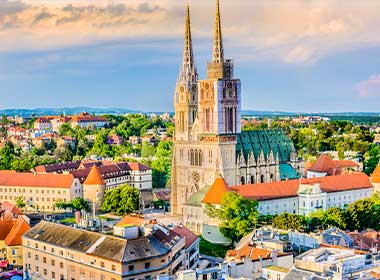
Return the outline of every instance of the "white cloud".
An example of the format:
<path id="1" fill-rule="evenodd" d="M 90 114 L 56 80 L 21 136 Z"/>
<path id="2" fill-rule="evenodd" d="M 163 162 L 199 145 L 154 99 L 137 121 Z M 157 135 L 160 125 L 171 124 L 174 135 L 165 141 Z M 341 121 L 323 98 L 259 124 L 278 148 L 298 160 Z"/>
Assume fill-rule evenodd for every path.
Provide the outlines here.
<path id="1" fill-rule="evenodd" d="M 237 0 L 231 1 L 221 0 L 224 37 L 228 54 L 232 53 L 235 59 L 274 59 L 288 63 L 305 64 L 312 63 L 325 56 L 335 52 L 380 45 L 380 33 L 378 33 L 380 1 L 366 0 L 346 0 L 343 6 L 341 0 L 265 0 Z M 39 50 L 47 50 L 110 42 L 117 40 L 129 41 L 136 38 L 148 42 L 158 38 L 167 39 L 177 38 L 181 41 L 184 27 L 184 1 L 170 0 L 115 0 L 111 2 L 106 0 L 91 1 L 87 0 L 38 0 L 10 1 L 2 0 L 0 4 L 0 52 Z M 194 37 L 211 40 L 214 16 L 214 1 L 191 0 L 191 12 Z"/>
<path id="2" fill-rule="evenodd" d="M 357 91 L 359 96 L 364 97 L 375 97 L 380 96 L 380 74 L 375 74 L 370 77 L 366 80 L 359 82 L 356 87 L 356 91 Z"/>

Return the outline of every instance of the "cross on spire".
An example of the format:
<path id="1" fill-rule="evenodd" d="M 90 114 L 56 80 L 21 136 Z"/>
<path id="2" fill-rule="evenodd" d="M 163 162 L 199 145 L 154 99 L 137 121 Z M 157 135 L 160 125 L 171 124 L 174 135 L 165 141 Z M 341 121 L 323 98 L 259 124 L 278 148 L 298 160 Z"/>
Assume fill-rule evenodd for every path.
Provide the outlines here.
<path id="1" fill-rule="evenodd" d="M 222 37 L 221 24 L 220 13 L 220 9 L 219 0 L 216 0 L 216 19 L 215 24 L 214 39 L 213 58 L 213 62 L 216 63 L 223 63 L 224 61 L 224 54 Z"/>

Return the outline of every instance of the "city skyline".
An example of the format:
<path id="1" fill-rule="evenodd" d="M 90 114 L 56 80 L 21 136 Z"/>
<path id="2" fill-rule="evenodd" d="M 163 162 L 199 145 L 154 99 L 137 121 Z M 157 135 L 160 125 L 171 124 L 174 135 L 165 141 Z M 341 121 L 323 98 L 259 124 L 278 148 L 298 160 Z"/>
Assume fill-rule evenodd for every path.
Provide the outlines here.
<path id="1" fill-rule="evenodd" d="M 151 111 L 173 111 L 172 103 L 175 83 L 178 74 L 183 41 L 185 1 L 135 1 L 75 1 L 57 1 L 53 4 L 43 1 L 0 1 L 0 37 L 4 43 L 0 48 L 0 82 L 2 86 L 2 98 L 0 108 L 69 107 L 84 105 L 88 107 L 112 107 Z M 337 1 L 265 1 L 242 1 L 234 2 L 222 0 L 223 27 L 225 38 L 226 58 L 233 57 L 236 62 L 236 75 L 242 78 L 242 97 L 243 109 L 260 110 L 274 110 L 299 112 L 378 111 L 377 105 L 380 100 L 380 78 L 378 66 L 380 62 L 380 36 L 375 32 L 380 20 L 375 14 L 380 6 L 372 1 L 364 1 L 359 4 L 352 1 L 342 8 Z M 213 36 L 214 1 L 190 1 L 195 57 L 200 77 L 205 77 L 206 62 L 210 60 Z"/>

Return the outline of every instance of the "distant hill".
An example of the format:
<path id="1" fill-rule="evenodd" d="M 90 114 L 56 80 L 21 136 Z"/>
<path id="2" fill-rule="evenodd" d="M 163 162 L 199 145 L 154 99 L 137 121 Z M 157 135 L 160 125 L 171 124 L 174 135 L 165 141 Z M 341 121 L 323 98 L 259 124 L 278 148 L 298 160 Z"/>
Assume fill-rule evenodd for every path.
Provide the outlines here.
<path id="1" fill-rule="evenodd" d="M 67 107 L 65 108 L 46 108 L 24 109 L 6 109 L 0 110 L 0 115 L 15 116 L 17 115 L 26 117 L 35 116 L 47 116 L 45 115 L 53 116 L 57 116 L 65 114 L 68 115 L 74 115 L 78 114 L 82 112 L 87 112 L 93 114 L 118 114 L 137 113 L 141 113 L 141 111 L 127 109 L 115 108 L 100 108 L 78 107 Z"/>
<path id="2" fill-rule="evenodd" d="M 43 116 L 47 115 L 58 116 L 64 114 L 69 115 L 73 115 L 78 114 L 82 112 L 87 112 L 93 114 L 114 114 L 116 115 L 132 113 L 155 113 L 160 114 L 164 112 L 154 112 L 135 110 L 119 108 L 101 108 L 79 107 L 66 107 L 64 108 L 46 108 L 24 109 L 4 109 L 0 110 L 0 115 L 15 116 L 23 116 L 27 117 L 32 116 Z M 372 112 L 343 112 L 335 113 L 323 112 L 325 113 L 318 112 L 314 113 L 298 112 L 272 111 L 242 110 L 242 115 L 245 116 L 270 117 L 283 116 L 296 116 L 300 114 L 304 116 L 315 115 L 326 116 L 330 117 L 337 116 L 349 116 L 353 117 L 357 116 L 370 117 L 379 117 L 380 113 Z"/>

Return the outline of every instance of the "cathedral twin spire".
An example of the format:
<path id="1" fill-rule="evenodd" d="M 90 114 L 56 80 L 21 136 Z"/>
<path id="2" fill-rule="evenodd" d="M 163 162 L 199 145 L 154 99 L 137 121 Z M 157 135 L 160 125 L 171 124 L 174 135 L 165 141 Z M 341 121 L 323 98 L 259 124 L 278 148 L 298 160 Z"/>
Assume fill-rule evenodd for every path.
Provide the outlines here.
<path id="1" fill-rule="evenodd" d="M 179 77 L 179 81 L 184 82 L 197 82 L 198 76 L 194 60 L 194 54 L 193 50 L 191 29 L 190 12 L 189 4 L 187 1 L 186 8 L 186 24 L 185 33 L 184 46 L 183 61 Z M 212 63 L 224 63 L 224 54 L 221 28 L 220 9 L 219 0 L 216 0 L 216 14 L 214 35 L 213 54 Z"/>
<path id="2" fill-rule="evenodd" d="M 223 63 L 224 61 L 224 54 L 222 36 L 221 26 L 220 11 L 219 0 L 217 0 L 216 3 L 216 18 L 215 22 L 214 39 L 213 57 L 213 61 L 211 62 L 218 63 Z"/>
<path id="3" fill-rule="evenodd" d="M 197 72 L 194 61 L 194 56 L 192 42 L 191 28 L 190 13 L 189 4 L 187 1 L 186 12 L 186 25 L 184 42 L 184 46 L 183 61 L 180 74 L 179 79 L 182 82 L 196 82 L 198 78 Z"/>

